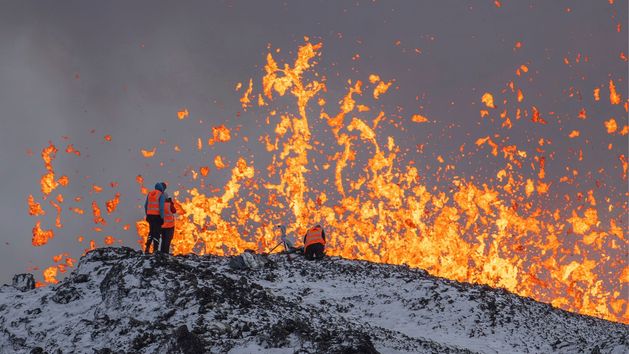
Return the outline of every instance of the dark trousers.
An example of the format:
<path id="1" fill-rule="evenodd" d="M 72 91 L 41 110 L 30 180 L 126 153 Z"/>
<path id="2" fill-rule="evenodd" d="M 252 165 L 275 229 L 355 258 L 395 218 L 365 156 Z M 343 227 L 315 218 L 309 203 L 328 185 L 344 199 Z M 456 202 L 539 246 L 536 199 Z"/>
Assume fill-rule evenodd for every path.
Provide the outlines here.
<path id="1" fill-rule="evenodd" d="M 316 243 L 310 245 L 305 248 L 304 253 L 306 259 L 309 260 L 317 259 L 321 259 L 325 256 L 324 251 L 324 245 L 320 243 Z"/>
<path id="2" fill-rule="evenodd" d="M 149 253 L 151 244 L 153 244 L 153 254 L 158 250 L 158 245 L 160 237 L 162 230 L 161 226 L 164 220 L 158 215 L 147 215 L 146 220 L 149 224 L 149 233 L 145 247 L 145 253 Z"/>
<path id="3" fill-rule="evenodd" d="M 174 233 L 174 227 L 170 228 L 162 228 L 162 237 L 160 247 L 160 252 L 165 253 L 170 253 L 170 246 Z"/>

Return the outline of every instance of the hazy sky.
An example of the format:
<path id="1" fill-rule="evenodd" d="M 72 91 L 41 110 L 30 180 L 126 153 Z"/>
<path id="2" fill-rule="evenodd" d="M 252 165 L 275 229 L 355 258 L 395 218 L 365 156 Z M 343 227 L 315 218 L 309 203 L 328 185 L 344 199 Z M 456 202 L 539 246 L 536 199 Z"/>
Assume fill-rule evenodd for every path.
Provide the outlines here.
<path id="1" fill-rule="evenodd" d="M 400 144 L 426 143 L 427 152 L 456 151 L 461 143 L 486 134 L 479 122 L 480 97 L 487 91 L 499 96 L 522 63 L 530 67 L 532 79 L 522 85 L 528 103 L 539 108 L 550 121 L 549 111 L 565 122 L 563 130 L 547 128 L 546 136 L 563 141 L 581 108 L 587 107 L 590 119 L 578 122 L 581 131 L 590 133 L 586 161 L 580 168 L 585 172 L 600 163 L 611 171 L 619 164 L 614 156 L 627 151 L 626 137 L 607 137 L 601 122 L 614 116 L 624 125 L 627 117 L 621 106 L 592 105 L 592 90 L 600 85 L 602 99 L 608 103 L 607 82 L 613 78 L 623 98 L 627 96 L 627 62 L 619 58 L 621 52 L 627 55 L 627 0 L 610 5 L 607 1 L 503 1 L 500 8 L 488 1 L 113 1 L 69 1 L 59 2 L 17 1 L 0 3 L 0 281 L 9 282 L 13 274 L 25 271 L 30 266 L 51 266 L 51 257 L 64 251 L 77 258 L 88 245 L 75 242 L 80 233 L 102 245 L 102 236 L 90 232 L 89 218 L 73 218 L 64 204 L 64 226 L 49 244 L 36 248 L 31 245 L 31 229 L 37 219 L 28 215 L 27 196 L 40 197 L 39 179 L 45 171 L 39 153 L 51 141 L 62 150 L 71 142 L 83 155 L 77 159 L 60 150 L 54 164 L 57 171 L 70 177 L 70 187 L 60 190 L 68 199 L 81 194 L 86 201 L 111 199 L 114 191 L 108 187 L 102 195 L 90 195 L 88 187 L 93 183 L 106 187 L 112 181 L 119 182 L 122 197 L 119 214 L 125 224 L 143 217 L 137 206 L 144 202 L 135 182 L 135 175 L 144 175 L 149 186 L 162 178 L 185 185 L 191 178 L 183 175 L 187 167 L 208 164 L 209 157 L 219 153 L 229 160 L 252 153 L 240 144 L 218 145 L 210 155 L 194 150 L 197 136 L 206 140 L 213 125 L 242 126 L 242 133 L 252 137 L 249 149 L 261 149 L 256 137 L 261 120 L 252 112 L 238 116 L 240 93 L 234 92 L 235 83 L 260 78 L 269 44 L 288 59 L 306 35 L 324 44 L 320 66 L 328 77 L 329 94 L 340 96 L 348 78 L 365 80 L 371 72 L 396 81 L 386 105 L 404 107 L 406 116 L 419 111 L 439 123 L 423 126 L 408 124 L 407 131 L 399 134 Z M 118 228 L 114 236 L 137 248 L 135 229 L 122 233 Z M 168 142 L 158 147 L 158 159 L 146 160 L 138 152 L 158 145 L 161 138 Z M 172 160 L 159 153 L 177 143 L 186 151 Z M 48 214 L 43 218 L 46 228 L 54 228 L 54 210 L 44 201 Z M 178 121 L 175 113 L 185 106 L 190 112 L 189 120 Z M 625 184 L 615 171 L 609 184 L 619 186 L 622 195 Z M 436 139 L 449 125 L 456 125 L 449 139 Z M 513 141 L 527 140 L 527 132 L 511 131 Z M 583 102 L 569 97 L 571 86 L 581 91 Z M 578 54 L 589 59 L 587 64 L 574 64 Z M 616 147 L 614 153 L 607 153 L 606 146 L 612 141 Z M 104 135 L 111 134 L 112 142 L 104 142 Z M 89 202 L 82 205 L 89 214 Z M 523 47 L 513 49 L 518 40 Z M 477 167 L 469 165 L 469 175 Z M 573 65 L 564 64 L 566 56 Z M 571 141 L 562 150 L 569 151 Z M 31 148 L 35 156 L 26 155 Z"/>

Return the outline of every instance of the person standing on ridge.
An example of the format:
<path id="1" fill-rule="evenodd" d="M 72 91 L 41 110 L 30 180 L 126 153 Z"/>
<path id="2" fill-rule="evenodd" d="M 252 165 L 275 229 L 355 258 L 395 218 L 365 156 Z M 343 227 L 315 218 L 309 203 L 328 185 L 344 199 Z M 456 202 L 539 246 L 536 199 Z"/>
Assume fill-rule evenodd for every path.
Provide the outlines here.
<path id="1" fill-rule="evenodd" d="M 325 255 L 324 250 L 326 241 L 325 240 L 325 233 L 321 225 L 316 225 L 307 231 L 306 235 L 304 237 L 304 255 L 307 260 L 322 259 Z"/>
<path id="2" fill-rule="evenodd" d="M 166 185 L 163 181 L 155 184 L 155 189 L 148 193 L 145 204 L 145 208 L 146 220 L 149 224 L 149 233 L 145 247 L 145 253 L 149 253 L 151 244 L 153 244 L 153 252 L 157 251 L 158 244 L 162 230 L 161 229 L 164 219 L 164 204 L 168 194 L 165 193 Z"/>
<path id="3" fill-rule="evenodd" d="M 170 245 L 174 234 L 175 226 L 175 214 L 178 212 L 171 198 L 167 198 L 164 204 L 164 214 L 163 223 L 161 227 L 162 232 L 161 233 L 160 252 L 165 253 L 170 253 Z"/>

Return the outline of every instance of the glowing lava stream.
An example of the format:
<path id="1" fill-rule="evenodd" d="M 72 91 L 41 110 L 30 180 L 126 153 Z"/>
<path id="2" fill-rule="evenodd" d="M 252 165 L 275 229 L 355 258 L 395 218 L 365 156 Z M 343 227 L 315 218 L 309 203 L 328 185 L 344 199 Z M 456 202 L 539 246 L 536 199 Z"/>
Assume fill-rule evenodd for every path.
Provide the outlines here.
<path id="1" fill-rule="evenodd" d="M 370 75 L 366 83 L 349 81 L 347 94 L 339 100 L 338 112 L 326 113 L 326 80 L 314 71 L 322 45 L 307 42 L 300 47 L 294 63 L 281 66 L 268 54 L 260 93 L 256 95 L 251 81 L 241 100 L 244 110 L 256 104 L 269 109 L 267 123 L 275 122 L 275 137 L 259 137 L 274 158 L 265 178 L 260 169 L 241 157 L 231 169 L 231 178 L 224 187 L 222 195 L 206 196 L 202 189 L 192 188 L 184 193 L 174 192 L 180 213 L 172 246 L 175 254 L 238 254 L 246 249 L 267 250 L 277 242 L 273 227 L 276 222 L 285 222 L 291 232 L 301 236 L 309 225 L 322 222 L 329 232 L 327 254 L 349 258 L 420 267 L 437 276 L 502 288 L 568 310 L 629 324 L 628 303 L 621 295 L 626 289 L 629 273 L 621 256 L 614 258 L 605 250 L 626 247 L 624 231 L 612 218 L 604 223 L 599 219 L 600 203 L 592 202 L 586 207 L 560 210 L 546 209 L 543 202 L 552 185 L 546 177 L 546 159 L 513 145 L 508 145 L 494 136 L 478 137 L 476 148 L 490 147 L 492 156 L 503 155 L 507 165 L 496 173 L 496 185 L 473 183 L 474 178 L 454 177 L 443 191 L 421 183 L 423 171 L 412 161 L 406 161 L 393 136 L 380 137 L 379 127 L 388 121 L 386 112 L 372 110 L 367 103 L 378 101 L 392 85 L 392 81 L 384 81 L 377 75 Z M 270 104 L 284 95 L 296 100 L 298 114 L 276 112 Z M 230 141 L 230 131 L 224 125 L 216 130 L 210 144 Z M 144 244 L 148 227 L 145 221 L 137 221 L 138 243 Z M 313 139 L 313 130 L 327 124 L 331 135 Z M 546 124 L 534 105 L 530 113 L 533 123 Z M 481 98 L 489 109 L 495 109 L 494 97 L 488 93 Z M 51 178 L 42 179 L 42 189 L 55 184 L 54 175 L 50 167 Z M 38 240 L 52 237 L 37 225 Z M 449 167 L 439 155 L 441 166 L 436 173 L 446 172 Z M 40 216 L 40 206 L 33 201 L 30 212 Z M 321 110 L 318 118 L 308 117 L 314 106 Z M 428 118 L 416 114 L 415 123 L 427 123 Z M 226 166 L 218 156 L 215 162 L 218 169 Z M 203 165 L 200 173 L 206 177 L 210 168 Z M 520 171 L 530 166 L 535 166 L 535 173 Z M 504 115 L 504 124 L 510 128 L 513 123 Z M 332 139 L 336 146 L 325 146 L 326 139 Z M 522 102 L 522 92 L 517 89 L 517 101 Z M 138 182 L 146 193 L 142 178 L 138 175 Z M 315 183 L 313 175 L 320 176 L 320 184 Z M 326 160 L 315 166 L 313 159 Z M 481 110 L 481 116 L 489 115 L 489 110 Z M 525 114 L 518 109 L 516 119 Z"/>

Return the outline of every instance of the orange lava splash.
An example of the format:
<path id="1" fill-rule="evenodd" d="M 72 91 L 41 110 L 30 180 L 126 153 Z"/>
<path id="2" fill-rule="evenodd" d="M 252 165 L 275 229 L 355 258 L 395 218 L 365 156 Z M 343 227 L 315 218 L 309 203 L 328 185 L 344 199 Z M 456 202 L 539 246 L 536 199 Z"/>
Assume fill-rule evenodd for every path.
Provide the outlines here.
<path id="1" fill-rule="evenodd" d="M 179 120 L 182 120 L 188 117 L 189 115 L 189 111 L 187 109 L 183 109 L 183 110 L 177 112 L 177 116 Z"/>
<path id="2" fill-rule="evenodd" d="M 156 147 L 154 147 L 154 148 L 150 150 L 146 150 L 142 149 L 140 150 L 143 157 L 148 158 L 150 158 L 154 156 L 156 152 Z"/>
<path id="3" fill-rule="evenodd" d="M 429 158 L 422 156 L 423 142 L 411 142 L 418 147 L 415 155 L 396 134 L 406 123 L 395 120 L 398 112 L 388 112 L 380 100 L 400 88 L 391 89 L 395 79 L 382 80 L 378 74 L 347 81 L 346 92 L 339 98 L 327 91 L 327 78 L 316 70 L 323 45 L 306 40 L 291 63 L 279 63 L 269 51 L 260 85 L 251 79 L 240 101 L 242 109 L 260 110 L 271 133 L 260 133 L 261 152 L 272 155 L 267 165 L 241 157 L 215 156 L 188 170 L 201 186 L 172 192 L 178 212 L 172 248 L 174 253 L 233 255 L 248 249 L 267 251 L 279 241 L 273 225 L 284 223 L 290 235 L 303 235 L 308 227 L 320 223 L 326 228 L 328 254 L 347 258 L 420 267 L 439 277 L 502 288 L 571 311 L 629 324 L 629 304 L 621 294 L 626 294 L 629 273 L 623 251 L 627 246 L 623 216 L 627 209 L 626 200 L 619 203 L 600 197 L 596 189 L 581 190 L 579 171 L 566 165 L 556 168 L 552 141 L 539 132 L 522 143 L 514 143 L 519 126 L 540 127 L 557 124 L 553 112 L 541 111 L 531 94 L 525 98 L 515 79 L 500 93 L 494 89 L 474 99 L 482 104 L 481 121 L 496 121 L 499 133 L 487 132 L 452 151 L 442 151 Z M 213 128 L 207 144 L 233 143 L 239 130 L 221 126 Z M 56 151 L 52 144 L 41 154 L 52 177 L 41 180 L 44 197 L 56 187 L 51 162 Z M 463 164 L 489 165 L 489 161 L 499 164 L 487 179 L 457 170 Z M 206 186 L 212 161 L 218 172 L 231 175 L 222 187 Z M 437 117 L 416 114 L 404 118 L 418 128 L 436 123 Z M 587 132 L 565 126 L 561 138 L 579 144 Z M 53 234 L 39 228 L 39 221 L 33 231 L 33 244 L 43 245 Z M 144 246 L 149 225 L 142 219 L 135 224 L 139 243 Z M 107 225 L 96 201 L 91 203 L 94 224 Z M 612 135 L 624 122 L 610 121 L 598 126 Z M 627 165 L 625 154 L 613 157 L 626 179 Z M 610 102 L 617 106 L 622 98 L 613 85 L 610 80 Z M 516 79 L 536 70 L 517 63 Z M 109 214 L 116 210 L 120 195 L 105 203 Z M 148 194 L 141 175 L 135 178 L 142 194 Z M 32 215 L 40 215 L 35 200 L 28 199 Z M 192 144 L 201 151 L 203 138 L 191 137 Z M 56 272 L 48 269 L 44 275 L 54 283 Z M 105 245 L 120 240 L 108 235 Z M 595 89 L 596 104 L 604 104 Z M 577 192 L 561 192 L 568 187 Z"/>
<path id="4" fill-rule="evenodd" d="M 55 284 L 59 282 L 56 278 L 58 270 L 58 268 L 54 266 L 52 266 L 47 268 L 43 271 L 44 279 L 47 283 Z"/>
<path id="5" fill-rule="evenodd" d="M 35 226 L 32 231 L 32 242 L 33 246 L 40 246 L 44 245 L 49 242 L 48 241 L 54 237 L 54 232 L 51 230 L 45 230 L 41 229 L 41 221 L 37 221 L 36 225 Z"/>
<path id="6" fill-rule="evenodd" d="M 309 225 L 322 222 L 330 232 L 328 253 L 350 258 L 421 267 L 436 275 L 452 279 L 501 287 L 569 310 L 628 323 L 627 303 L 620 295 L 621 284 L 603 286 L 605 270 L 611 270 L 619 279 L 626 271 L 624 259 L 607 256 L 604 248 L 626 246 L 625 235 L 612 218 L 604 225 L 595 206 L 565 210 L 551 210 L 544 207 L 542 196 L 547 195 L 553 184 L 546 181 L 546 158 L 513 145 L 507 145 L 491 136 L 481 137 L 475 143 L 480 149 L 487 143 L 493 156 L 504 155 L 507 165 L 497 173 L 499 183 L 492 186 L 461 176 L 455 176 L 445 191 L 423 184 L 420 169 L 400 158 L 401 150 L 393 136 L 381 136 L 378 126 L 388 113 L 358 114 L 369 111 L 368 97 L 363 97 L 364 84 L 360 81 L 351 82 L 346 96 L 339 99 L 338 113 L 329 113 L 321 103 L 330 100 L 320 96 L 317 101 L 321 111 L 314 119 L 308 116 L 310 102 L 325 91 L 325 84 L 313 70 L 322 45 L 307 43 L 300 48 L 294 63 L 281 66 L 268 54 L 261 90 L 265 99 L 259 106 L 269 106 L 276 97 L 289 96 L 295 100 L 297 114 L 272 110 L 266 122 L 275 122 L 275 139 L 266 138 L 267 149 L 275 153 L 267 179 L 257 175 L 247 192 L 240 188 L 254 176 L 254 169 L 241 159 L 232 172 L 232 180 L 225 186 L 223 197 L 210 197 L 193 188 L 180 204 L 182 212 L 178 219 L 173 244 L 176 253 L 236 254 L 248 248 L 264 250 L 277 241 L 272 230 L 272 222 L 262 223 L 256 230 L 246 225 L 264 220 L 293 220 L 289 230 L 301 235 Z M 330 127 L 335 144 L 322 167 L 334 172 L 320 184 L 314 183 L 313 175 L 321 171 L 310 162 L 323 138 L 313 138 L 312 127 L 323 123 Z M 369 79 L 374 100 L 378 100 L 390 86 L 373 73 Z M 537 180 L 525 176 L 518 166 L 526 166 L 527 160 L 536 171 Z M 534 105 L 531 113 L 533 122 L 548 124 Z M 481 101 L 489 108 L 495 109 L 494 97 L 486 92 Z M 235 210 L 235 216 L 225 219 L 221 213 L 231 205 Z M 139 221 L 137 228 L 142 241 L 146 235 L 146 225 Z M 363 100 L 365 109 L 358 110 L 358 99 Z M 421 123 L 427 119 L 420 116 L 411 120 Z M 579 137 L 579 131 L 573 131 L 568 138 Z M 522 102 L 522 93 L 518 90 L 517 101 Z M 523 66 L 519 72 L 526 73 L 529 69 Z M 238 192 L 247 196 L 236 199 Z M 306 73 L 315 80 L 305 80 Z"/>
<path id="7" fill-rule="evenodd" d="M 113 199 L 106 201 L 106 206 L 108 215 L 109 214 L 111 214 L 116 211 L 117 208 L 120 201 L 120 194 L 121 193 L 117 192 L 114 197 Z"/>

